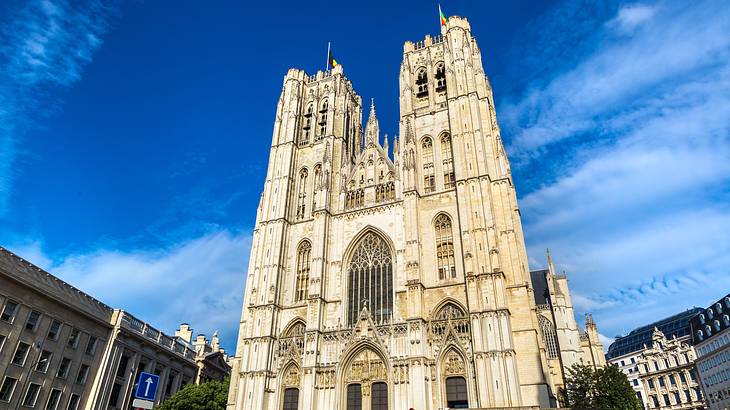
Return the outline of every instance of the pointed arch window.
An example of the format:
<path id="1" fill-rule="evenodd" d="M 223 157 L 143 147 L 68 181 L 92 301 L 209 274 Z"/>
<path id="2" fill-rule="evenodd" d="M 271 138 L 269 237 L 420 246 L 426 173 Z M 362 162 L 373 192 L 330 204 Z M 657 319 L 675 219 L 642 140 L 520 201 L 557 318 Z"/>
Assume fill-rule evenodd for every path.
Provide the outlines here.
<path id="1" fill-rule="evenodd" d="M 468 397 L 466 381 L 464 377 L 461 376 L 447 377 L 445 381 L 446 387 L 447 403 L 447 407 L 455 409 L 464 408 L 468 408 Z"/>
<path id="2" fill-rule="evenodd" d="M 417 91 L 416 96 L 420 98 L 428 96 L 428 78 L 426 68 L 420 68 L 417 72 L 416 76 L 416 80 L 415 82 Z"/>
<path id="3" fill-rule="evenodd" d="M 305 110 L 303 126 L 302 132 L 300 136 L 299 142 L 298 144 L 300 147 L 309 144 L 312 121 L 313 115 L 313 107 L 310 103 Z"/>
<path id="4" fill-rule="evenodd" d="M 377 323 L 384 323 L 389 322 L 392 316 L 393 298 L 393 261 L 390 247 L 383 238 L 373 232 L 367 232 L 359 241 L 351 258 L 348 269 L 348 325 L 354 325 L 365 301 L 373 319 Z"/>
<path id="5" fill-rule="evenodd" d="M 299 246 L 297 254 L 297 269 L 295 295 L 295 301 L 299 301 L 306 300 L 308 296 L 308 287 L 311 264 L 311 243 L 308 241 L 304 241 Z"/>
<path id="6" fill-rule="evenodd" d="M 443 62 L 436 64 L 435 74 L 434 78 L 435 78 L 436 91 L 441 92 L 446 90 L 446 83 L 445 68 Z"/>
<path id="7" fill-rule="evenodd" d="M 444 134 L 441 138 L 441 154 L 443 166 L 443 180 L 445 189 L 452 189 L 455 185 L 455 176 L 454 172 L 452 152 L 451 143 L 451 139 L 449 134 Z"/>
<path id="8" fill-rule="evenodd" d="M 427 137 L 422 140 L 421 146 L 422 150 L 423 166 L 424 190 L 427 193 L 435 191 L 435 181 L 433 159 L 433 144 L 431 138 Z"/>
<path id="9" fill-rule="evenodd" d="M 541 331 L 543 340 L 548 358 L 554 359 L 558 358 L 558 354 L 557 337 L 556 332 L 554 326 L 551 321 L 550 321 L 539 313 L 538 318 L 539 324 Z"/>
<path id="10" fill-rule="evenodd" d="M 297 219 L 303 219 L 305 215 L 306 209 L 307 188 L 308 170 L 305 168 L 300 171 L 299 178 L 299 187 L 297 209 Z"/>
<path id="11" fill-rule="evenodd" d="M 319 132 L 317 136 L 315 136 L 315 141 L 319 141 L 323 139 L 326 133 L 327 127 L 328 106 L 328 102 L 325 98 L 321 105 L 319 118 L 320 118 L 318 125 L 319 125 Z"/>
<path id="12" fill-rule="evenodd" d="M 454 250 L 453 242 L 452 225 L 450 217 L 445 214 L 440 214 L 434 222 L 436 243 L 437 263 L 439 275 L 439 279 L 443 280 L 447 278 L 456 278 Z"/>

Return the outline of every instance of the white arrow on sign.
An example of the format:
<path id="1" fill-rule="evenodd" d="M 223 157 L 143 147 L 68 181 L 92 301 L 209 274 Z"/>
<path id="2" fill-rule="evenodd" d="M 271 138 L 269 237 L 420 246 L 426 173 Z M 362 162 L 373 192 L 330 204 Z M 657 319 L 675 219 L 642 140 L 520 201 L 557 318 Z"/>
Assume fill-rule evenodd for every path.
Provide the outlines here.
<path id="1" fill-rule="evenodd" d="M 150 386 L 154 383 L 151 377 L 148 377 L 146 381 L 144 382 L 147 385 L 145 391 L 145 397 L 147 397 L 149 396 L 149 392 Z"/>

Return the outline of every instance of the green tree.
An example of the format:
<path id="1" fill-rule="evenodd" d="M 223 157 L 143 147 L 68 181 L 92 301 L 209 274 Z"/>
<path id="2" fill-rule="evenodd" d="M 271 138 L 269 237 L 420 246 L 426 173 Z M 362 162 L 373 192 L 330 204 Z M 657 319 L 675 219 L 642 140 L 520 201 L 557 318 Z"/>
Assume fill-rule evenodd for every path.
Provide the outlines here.
<path id="1" fill-rule="evenodd" d="M 626 376 L 615 365 L 609 365 L 603 368 L 595 369 L 590 366 L 575 364 L 567 372 L 565 383 L 565 388 L 561 390 L 560 395 L 564 406 L 574 409 L 609 409 L 638 410 L 642 408 Z"/>
<path id="2" fill-rule="evenodd" d="M 189 384 L 185 386 L 171 397 L 155 409 L 160 410 L 225 410 L 227 402 L 229 384 L 229 380 L 227 379 L 222 382 L 214 381 L 210 381 L 199 385 Z"/>

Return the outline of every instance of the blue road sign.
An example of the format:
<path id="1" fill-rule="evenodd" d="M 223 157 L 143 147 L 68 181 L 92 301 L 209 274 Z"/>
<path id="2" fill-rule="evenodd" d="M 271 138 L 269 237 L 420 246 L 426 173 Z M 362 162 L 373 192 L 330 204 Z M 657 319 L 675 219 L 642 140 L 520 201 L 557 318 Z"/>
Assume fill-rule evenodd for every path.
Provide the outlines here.
<path id="1" fill-rule="evenodd" d="M 156 393 L 159 381 L 159 376 L 143 372 L 140 375 L 139 381 L 135 393 L 135 398 L 152 401 L 156 400 L 155 399 Z"/>

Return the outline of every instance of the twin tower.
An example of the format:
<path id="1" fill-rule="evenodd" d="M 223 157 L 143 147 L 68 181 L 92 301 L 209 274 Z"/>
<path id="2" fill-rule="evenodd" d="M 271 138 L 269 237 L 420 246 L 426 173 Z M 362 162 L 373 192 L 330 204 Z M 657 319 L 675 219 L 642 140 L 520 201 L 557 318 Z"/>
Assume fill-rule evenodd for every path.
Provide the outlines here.
<path id="1" fill-rule="evenodd" d="M 339 66 L 312 76 L 293 68 L 286 74 L 276 113 L 267 174 L 257 214 L 229 398 L 229 409 L 349 409 L 532 408 L 554 406 L 556 393 L 538 320 L 514 186 L 495 114 L 492 90 L 483 70 L 481 54 L 467 19 L 452 16 L 442 28 L 442 35 L 405 43 L 400 72 L 400 131 L 390 147 L 387 136 L 381 138 L 375 107 L 371 104 L 363 132 L 363 102 Z"/>

